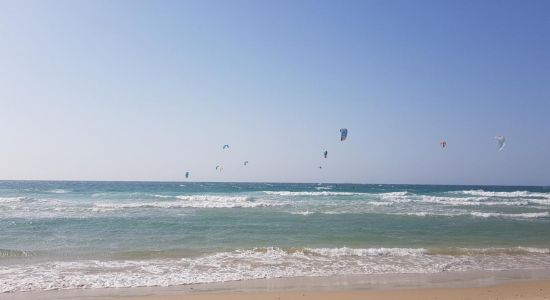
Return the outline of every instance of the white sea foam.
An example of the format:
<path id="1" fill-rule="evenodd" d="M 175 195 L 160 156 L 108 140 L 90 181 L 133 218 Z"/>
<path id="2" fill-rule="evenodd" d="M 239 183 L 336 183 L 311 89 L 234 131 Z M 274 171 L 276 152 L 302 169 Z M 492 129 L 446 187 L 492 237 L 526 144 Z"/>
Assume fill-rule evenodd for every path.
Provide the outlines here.
<path id="1" fill-rule="evenodd" d="M 549 218 L 546 206 L 550 204 L 550 199 L 540 198 L 515 198 L 462 195 L 451 195 L 439 196 L 415 194 L 405 191 L 382 193 L 366 193 L 323 191 L 294 192 L 288 191 L 266 191 L 260 192 L 221 194 L 203 194 L 177 195 L 146 193 L 124 193 L 121 199 L 118 194 L 108 193 L 97 194 L 87 199 L 54 199 L 50 198 L 40 199 L 25 197 L 0 197 L 0 217 L 17 217 L 40 218 L 63 217 L 92 217 L 122 211 L 128 214 L 139 214 L 151 209 L 220 208 L 232 208 L 291 207 L 290 211 L 285 208 L 284 212 L 306 216 L 310 214 L 398 214 L 424 217 L 431 216 L 445 216 L 449 217 L 469 215 L 482 218 L 497 217 L 524 220 Z M 499 207 L 526 207 L 512 213 L 509 209 L 500 211 Z M 491 212 L 476 212 L 474 207 L 491 207 Z M 340 198 L 333 198 L 329 196 L 343 196 Z M 283 197 L 272 197 L 268 195 L 275 195 Z M 534 209 L 543 211 L 533 212 Z M 306 196 L 294 198 L 292 196 Z"/>
<path id="2" fill-rule="evenodd" d="M 203 195 L 179 195 L 181 196 L 169 197 L 170 198 L 176 198 L 179 200 L 173 201 L 134 202 L 120 203 L 96 203 L 94 208 L 105 209 L 124 209 L 147 208 L 220 208 L 243 208 L 266 207 L 280 206 L 288 204 L 286 202 L 278 201 L 272 201 L 264 199 L 257 199 L 252 197 L 242 196 L 225 196 Z"/>
<path id="3" fill-rule="evenodd" d="M 32 198 L 24 197 L 0 197 L 0 205 L 4 203 L 14 203 L 26 201 L 30 201 L 34 200 Z"/>
<path id="4" fill-rule="evenodd" d="M 416 216 L 422 217 L 431 216 L 437 216 L 454 217 L 464 215 L 463 213 L 453 213 L 433 212 L 425 212 L 420 211 L 422 212 L 414 212 L 394 213 L 390 213 L 396 215 Z"/>
<path id="5" fill-rule="evenodd" d="M 216 253 L 193 258 L 138 260 L 99 260 L 53 261 L 28 264 L 14 264 L 0 265 L 0 273 L 2 277 L 0 284 L 0 292 L 7 292 L 62 289 L 131 287 L 144 286 L 162 286 L 268 278 L 290 277 L 401 273 L 435 273 L 448 271 L 497 270 L 550 267 L 550 257 L 547 250 L 529 249 L 524 251 L 516 249 L 509 250 L 503 249 L 495 250 L 473 249 L 443 250 L 435 251 L 419 248 L 373 248 L 357 249 L 345 248 L 255 248 Z"/>
<path id="6" fill-rule="evenodd" d="M 532 203 L 539 205 L 550 205 L 550 198 L 548 199 L 529 199 L 529 202 Z"/>
<path id="7" fill-rule="evenodd" d="M 430 251 L 430 254 L 439 254 L 462 255 L 518 255 L 541 254 L 550 254 L 550 249 L 546 248 L 525 247 L 517 246 L 519 247 L 501 248 L 497 247 L 481 248 L 458 248 L 436 249 Z"/>
<path id="8" fill-rule="evenodd" d="M 403 203 L 434 204 L 448 206 L 521 206 L 543 204 L 550 204 L 550 200 L 540 199 L 493 199 L 487 196 L 467 197 L 434 196 L 430 195 L 421 195 L 411 194 L 407 192 L 395 192 L 391 193 L 373 194 L 374 196 L 378 195 L 384 202 Z"/>
<path id="9" fill-rule="evenodd" d="M 319 191 L 317 192 L 299 191 L 300 192 L 284 191 L 264 191 L 262 192 L 269 195 L 290 196 L 343 196 L 364 195 L 368 193 L 343 192 Z"/>
<path id="10" fill-rule="evenodd" d="M 316 212 L 304 211 L 300 211 L 296 212 L 290 212 L 290 214 L 299 215 L 303 215 L 305 216 L 310 215 L 315 213 Z"/>
<path id="11" fill-rule="evenodd" d="M 61 189 L 53 189 L 51 190 L 46 191 L 49 193 L 63 194 L 71 192 L 69 190 Z"/>
<path id="12" fill-rule="evenodd" d="M 460 198 L 452 197 L 428 196 L 423 195 L 415 197 L 413 201 L 423 203 L 428 203 L 441 205 L 454 206 L 522 206 L 529 205 L 529 201 L 525 200 L 509 201 L 486 201 L 490 198 L 484 197 L 458 197 Z"/>
<path id="13" fill-rule="evenodd" d="M 466 191 L 449 192 L 452 193 L 456 193 L 468 195 L 479 196 L 490 197 L 513 198 L 545 198 L 550 199 L 550 193 L 541 193 L 525 191 L 500 192 L 491 191 L 476 190 L 464 190 Z"/>
<path id="14" fill-rule="evenodd" d="M 269 195 L 292 196 L 356 196 L 361 195 L 377 197 L 403 197 L 409 194 L 407 192 L 399 192 L 377 193 L 353 192 L 346 192 L 324 191 L 319 191 L 315 192 L 309 191 L 264 191 L 262 192 Z"/>
<path id="15" fill-rule="evenodd" d="M 550 249 L 546 248 L 525 247 L 524 247 L 519 246 L 511 249 L 516 249 L 519 251 L 524 251 L 528 253 L 533 253 L 546 254 L 550 254 Z"/>
<path id="16" fill-rule="evenodd" d="M 409 195 L 410 195 L 410 193 L 406 191 L 400 191 L 398 192 L 392 192 L 382 193 L 378 194 L 381 195 L 383 197 L 403 197 Z"/>
<path id="17" fill-rule="evenodd" d="M 546 212 L 534 213 L 517 213 L 513 214 L 509 213 L 502 213 L 480 212 L 471 212 L 470 214 L 473 216 L 486 218 L 495 217 L 505 218 L 522 219 L 529 219 L 548 218 L 550 213 Z"/>
<path id="18" fill-rule="evenodd" d="M 30 219 L 43 218 L 70 217 L 85 218 L 97 216 L 108 213 L 113 213 L 119 211 L 125 211 L 125 213 L 140 213 L 144 212 L 148 209 L 174 209 L 197 208 L 246 208 L 275 207 L 288 205 L 289 201 L 257 198 L 246 196 L 201 195 L 200 195 L 181 195 L 177 196 L 157 197 L 162 198 L 157 201 L 151 201 L 136 199 L 111 200 L 108 198 L 104 200 L 90 199 L 86 201 L 79 200 L 75 201 L 70 199 L 65 200 L 53 199 L 49 198 L 39 199 L 24 197 L 6 197 L 0 198 L 0 218 L 5 217 L 32 218 Z"/>
<path id="19" fill-rule="evenodd" d="M 369 204 L 367 205 L 380 206 L 391 206 L 395 204 L 395 202 L 381 201 L 370 201 L 365 203 Z"/>
<path id="20" fill-rule="evenodd" d="M 320 187 L 315 187 L 316 190 L 330 190 L 334 187 L 332 186 L 318 186 Z"/>
<path id="21" fill-rule="evenodd" d="M 314 253 L 321 255 L 333 257 L 352 256 L 416 256 L 426 254 L 428 250 L 421 248 L 375 248 L 359 249 L 353 248 L 344 247 L 340 248 L 307 248 L 303 251 Z"/>
<path id="22" fill-rule="evenodd" d="M 484 218 L 505 218 L 522 220 L 523 219 L 532 219 L 549 218 L 549 212 L 531 213 L 504 213 L 482 212 L 478 212 L 474 211 L 470 212 L 451 212 L 425 211 L 420 211 L 418 212 L 412 212 L 394 213 L 390 213 L 396 215 L 403 215 L 425 217 L 435 216 L 433 217 L 442 216 L 449 217 L 466 216 L 470 216 Z"/>
<path id="23" fill-rule="evenodd" d="M 157 195 L 153 195 L 153 197 L 160 198 L 176 198 L 176 196 L 167 195 L 163 195 L 155 194 Z"/>

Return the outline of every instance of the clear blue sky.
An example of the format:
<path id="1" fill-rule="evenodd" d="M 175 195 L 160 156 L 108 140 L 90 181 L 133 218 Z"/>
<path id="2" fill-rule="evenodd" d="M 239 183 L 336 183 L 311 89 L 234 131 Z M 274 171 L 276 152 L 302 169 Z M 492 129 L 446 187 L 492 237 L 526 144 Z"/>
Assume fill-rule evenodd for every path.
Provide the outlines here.
<path id="1" fill-rule="evenodd" d="M 249 1 L 0 1 L 0 179 L 147 180 L 183 180 L 185 171 L 190 171 L 192 179 L 203 181 L 253 181 L 550 185 L 550 1 Z M 509 144 L 499 153 L 493 136 L 506 135 Z M 339 128 L 349 127 L 349 140 L 339 143 Z M 449 141 L 446 151 L 439 147 L 440 138 Z M 225 165 L 222 174 L 213 170 L 217 164 Z M 231 144 L 231 151 L 222 152 L 222 144 Z M 330 152 L 327 161 L 321 158 L 325 148 Z M 242 167 L 243 160 L 251 161 L 247 168 Z"/>

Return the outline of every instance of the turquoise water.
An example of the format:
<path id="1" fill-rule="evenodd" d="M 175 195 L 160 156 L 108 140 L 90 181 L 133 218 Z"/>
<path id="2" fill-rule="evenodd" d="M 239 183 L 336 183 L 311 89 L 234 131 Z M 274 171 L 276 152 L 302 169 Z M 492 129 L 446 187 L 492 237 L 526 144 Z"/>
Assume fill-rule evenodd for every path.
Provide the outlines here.
<path id="1" fill-rule="evenodd" d="M 72 288 L 159 286 L 261 278 L 357 274 L 408 273 L 432 273 L 452 271 L 550 268 L 550 187 L 538 187 L 316 184 L 226 183 L 85 182 L 0 181 L 0 287 L 1 292 Z"/>

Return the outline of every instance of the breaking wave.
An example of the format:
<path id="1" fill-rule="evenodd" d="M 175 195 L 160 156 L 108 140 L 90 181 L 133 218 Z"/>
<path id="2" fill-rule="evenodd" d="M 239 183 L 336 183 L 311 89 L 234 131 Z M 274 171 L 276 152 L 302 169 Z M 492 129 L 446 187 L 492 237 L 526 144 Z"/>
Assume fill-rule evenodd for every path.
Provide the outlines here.
<path id="1" fill-rule="evenodd" d="M 143 202 L 117 203 L 97 203 L 93 206 L 100 209 L 121 209 L 144 208 L 243 208 L 266 207 L 281 206 L 287 203 L 278 201 L 278 202 L 261 199 L 257 199 L 253 197 L 243 196 L 220 196 L 198 195 L 192 195 L 190 196 L 184 195 L 182 196 L 166 196 L 166 198 L 176 198 L 176 201 L 165 201 Z"/>
<path id="2" fill-rule="evenodd" d="M 315 187 L 316 190 L 330 190 L 334 187 L 332 186 L 318 186 L 320 187 Z"/>
<path id="3" fill-rule="evenodd" d="M 477 196 L 489 197 L 512 198 L 545 198 L 550 199 L 550 193 L 541 193 L 525 191 L 500 192 L 491 191 L 476 190 L 467 190 L 463 191 L 450 192 L 450 193 L 470 195 Z"/>
<path id="4" fill-rule="evenodd" d="M 49 193 L 62 194 L 68 193 L 70 192 L 69 190 L 61 189 L 54 189 L 46 191 Z"/>
<path id="5" fill-rule="evenodd" d="M 33 198 L 25 197 L 0 197 L 0 204 L 7 203 L 27 202 L 33 201 L 34 200 Z"/>
<path id="6" fill-rule="evenodd" d="M 546 212 L 534 213 L 518 213 L 514 214 L 502 213 L 480 212 L 471 212 L 470 214 L 473 216 L 487 218 L 493 217 L 500 218 L 524 219 L 529 219 L 548 218 L 550 213 Z"/>
<path id="7" fill-rule="evenodd" d="M 369 193 L 342 192 L 320 191 L 316 192 L 300 191 L 301 192 L 283 191 L 264 191 L 262 192 L 269 195 L 290 196 L 343 196 L 364 195 Z"/>
<path id="8" fill-rule="evenodd" d="M 485 212 L 481 212 L 471 211 L 473 212 L 456 213 L 434 212 L 417 212 L 395 213 L 391 213 L 397 215 L 417 216 L 421 217 L 438 216 L 452 217 L 463 216 L 469 216 L 484 218 L 504 218 L 521 220 L 524 219 L 540 219 L 549 218 L 549 212 L 531 213 L 503 213 Z"/>
<path id="9" fill-rule="evenodd" d="M 441 249 L 407 248 L 287 248 L 268 247 L 221 252 L 194 257 L 141 260 L 100 260 L 54 261 L 22 265 L 0 265 L 0 273 L 2 277 L 0 284 L 0 292 L 11 292 L 60 289 L 133 287 L 148 286 L 166 286 L 270 278 L 278 278 L 372 274 L 435 273 L 451 271 L 530 269 L 550 266 L 550 257 L 548 249 L 530 248 L 498 248 L 476 249 L 457 248 Z"/>

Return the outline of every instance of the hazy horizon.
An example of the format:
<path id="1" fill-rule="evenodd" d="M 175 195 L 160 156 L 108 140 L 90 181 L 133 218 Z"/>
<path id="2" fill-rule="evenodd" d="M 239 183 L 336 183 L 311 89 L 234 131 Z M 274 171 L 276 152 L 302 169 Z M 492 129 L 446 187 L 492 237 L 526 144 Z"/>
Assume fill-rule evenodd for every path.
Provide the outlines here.
<path id="1" fill-rule="evenodd" d="M 443 183 L 434 184 L 428 183 L 393 183 L 361 182 L 318 182 L 314 181 L 308 182 L 293 181 L 295 182 L 271 181 L 197 181 L 186 179 L 169 181 L 155 180 L 98 180 L 90 179 L 84 180 L 46 179 L 48 180 L 40 179 L 0 179 L 0 182 L 78 182 L 96 182 L 100 183 L 103 182 L 108 183 L 112 182 L 129 183 L 189 183 L 206 184 L 211 183 L 215 184 L 222 183 L 231 184 L 229 183 L 244 184 L 291 184 L 301 185 L 299 184 L 328 185 L 334 184 L 341 185 L 351 185 L 394 186 L 405 186 L 409 185 L 414 186 L 469 186 L 506 187 L 534 187 L 545 188 L 550 187 L 550 185 L 516 185 L 510 184 L 506 185 L 490 184 L 479 184 L 453 183 L 449 184 Z"/>
<path id="2" fill-rule="evenodd" d="M 0 180 L 52 180 L 254 182 L 491 185 L 550 186 L 550 34 L 550 1 L 421 1 L 350 1 L 343 3 L 324 1 L 230 1 L 178 2 L 116 1 L 0 1 Z M 506 135 L 508 145 L 500 152 L 497 148 L 495 135 Z M 339 141 L 339 128 L 349 128 L 348 140 Z M 448 143 L 445 150 L 438 143 L 443 139 Z M 215 165 L 223 165 L 223 172 L 215 171 Z M 327 160 L 321 156 L 324 150 L 329 152 Z M 222 150 L 224 143 L 232 147 Z"/>

